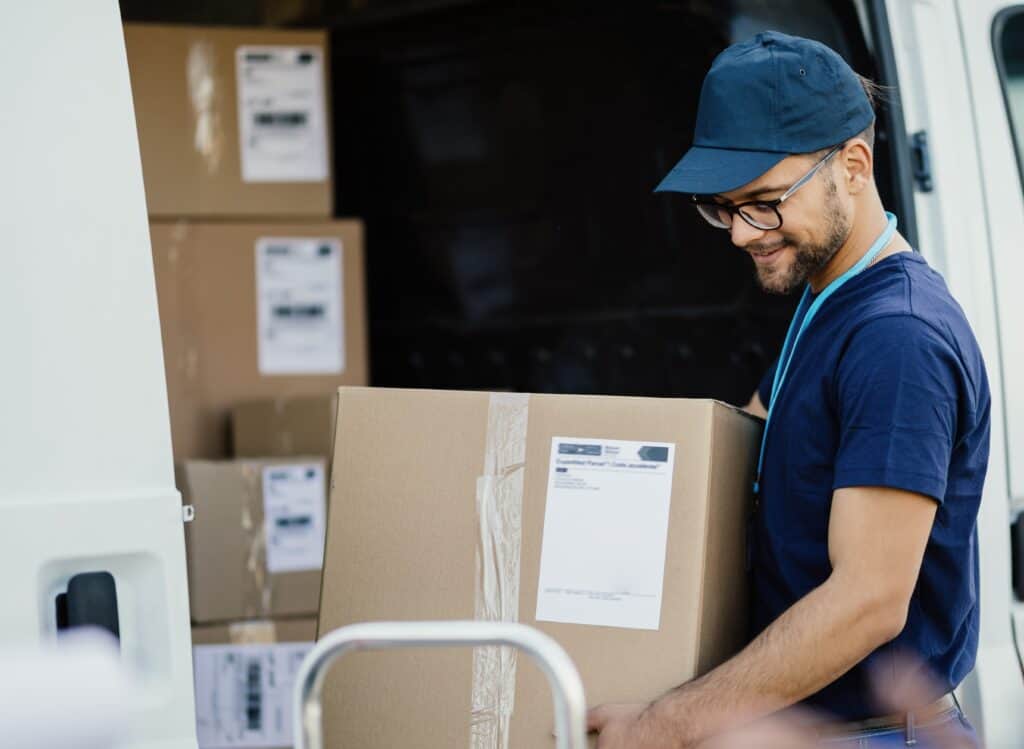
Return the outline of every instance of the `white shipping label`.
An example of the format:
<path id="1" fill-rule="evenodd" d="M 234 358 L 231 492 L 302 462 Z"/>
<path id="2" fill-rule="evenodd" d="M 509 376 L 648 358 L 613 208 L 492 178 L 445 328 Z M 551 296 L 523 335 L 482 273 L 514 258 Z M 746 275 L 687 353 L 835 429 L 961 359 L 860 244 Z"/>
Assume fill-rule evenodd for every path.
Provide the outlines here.
<path id="1" fill-rule="evenodd" d="M 258 369 L 264 375 L 309 374 L 341 374 L 345 367 L 345 336 L 341 241 L 337 238 L 289 238 L 265 237 L 256 241 L 256 270 L 258 319 Z"/>
<path id="2" fill-rule="evenodd" d="M 269 573 L 278 573 L 321 569 L 324 555 L 326 488 L 325 473 L 322 465 L 312 463 L 270 465 L 263 468 L 264 523 L 266 538 L 266 565 Z"/>
<path id="3" fill-rule="evenodd" d="M 201 749 L 225 749 L 239 747 L 259 749 L 292 745 L 292 692 L 296 675 L 303 659 L 314 646 L 312 642 L 262 645 L 198 645 L 193 648 L 193 656 L 198 744 Z"/>
<path id="4" fill-rule="evenodd" d="M 536 620 L 654 630 L 659 628 L 670 505 L 675 444 L 557 437 L 552 442 L 542 546 Z"/>
<path id="5" fill-rule="evenodd" d="M 247 182 L 316 182 L 328 179 L 326 108 L 324 100 L 323 63 L 322 51 L 314 47 L 264 46 L 244 46 L 236 49 L 236 62 L 242 178 Z"/>

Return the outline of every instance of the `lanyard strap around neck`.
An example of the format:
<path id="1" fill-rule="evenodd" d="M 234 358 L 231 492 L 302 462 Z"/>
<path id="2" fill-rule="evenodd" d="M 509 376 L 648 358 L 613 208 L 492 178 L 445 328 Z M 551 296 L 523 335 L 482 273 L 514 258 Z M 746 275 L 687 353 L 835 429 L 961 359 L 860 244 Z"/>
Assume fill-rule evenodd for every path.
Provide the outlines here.
<path id="1" fill-rule="evenodd" d="M 812 302 L 810 284 L 806 286 L 787 333 L 775 372 L 758 461 L 757 475 L 754 485 L 754 493 L 759 493 L 767 437 L 775 404 L 784 384 L 795 350 L 803 334 L 825 301 L 849 280 L 860 273 L 873 262 L 892 238 L 897 228 L 897 220 L 894 214 L 886 212 L 887 226 L 864 255 L 859 259 L 857 263 L 829 284 Z"/>

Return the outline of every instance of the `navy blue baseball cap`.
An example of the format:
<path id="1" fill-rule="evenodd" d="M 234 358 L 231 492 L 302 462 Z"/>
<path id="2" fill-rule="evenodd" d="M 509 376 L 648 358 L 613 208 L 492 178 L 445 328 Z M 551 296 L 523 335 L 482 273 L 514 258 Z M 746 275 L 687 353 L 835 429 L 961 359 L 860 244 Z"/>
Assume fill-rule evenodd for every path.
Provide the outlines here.
<path id="1" fill-rule="evenodd" d="M 833 146 L 864 131 L 874 120 L 874 112 L 858 76 L 836 52 L 820 42 L 767 30 L 744 42 L 732 45 L 717 56 L 705 78 L 700 95 L 693 145 L 655 190 L 707 195 L 729 192 L 753 181 L 791 154 L 809 153 Z"/>

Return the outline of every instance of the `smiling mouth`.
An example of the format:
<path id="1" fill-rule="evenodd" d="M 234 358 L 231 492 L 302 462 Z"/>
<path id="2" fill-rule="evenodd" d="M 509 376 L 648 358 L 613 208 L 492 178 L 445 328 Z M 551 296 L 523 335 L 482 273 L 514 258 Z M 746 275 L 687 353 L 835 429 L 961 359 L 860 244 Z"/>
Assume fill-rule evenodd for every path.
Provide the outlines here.
<path id="1" fill-rule="evenodd" d="M 749 251 L 749 254 L 754 258 L 755 262 L 762 263 L 771 262 L 787 245 L 783 243 L 768 251 Z"/>

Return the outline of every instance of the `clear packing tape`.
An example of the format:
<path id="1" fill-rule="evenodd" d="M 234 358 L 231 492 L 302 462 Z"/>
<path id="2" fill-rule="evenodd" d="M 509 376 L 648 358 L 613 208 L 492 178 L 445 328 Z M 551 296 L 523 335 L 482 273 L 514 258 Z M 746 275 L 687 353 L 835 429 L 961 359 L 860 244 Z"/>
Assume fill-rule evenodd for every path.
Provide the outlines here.
<path id="1" fill-rule="evenodd" d="M 242 503 L 240 519 L 245 541 L 245 572 L 242 592 L 244 616 L 248 618 L 256 618 L 268 616 L 271 610 L 272 596 L 271 582 L 266 563 L 266 534 L 264 524 L 262 473 L 262 466 L 259 462 L 243 462 L 242 476 L 245 483 L 245 502 Z"/>
<path id="2" fill-rule="evenodd" d="M 233 622 L 228 625 L 229 640 L 231 644 L 275 644 L 278 640 L 275 622 L 269 620 L 259 621 Z"/>
<path id="3" fill-rule="evenodd" d="M 198 42 L 191 45 L 187 59 L 187 76 L 189 96 L 192 107 L 195 130 L 193 136 L 193 145 L 202 158 L 209 173 L 214 174 L 218 171 L 222 158 L 225 140 L 221 115 L 221 94 L 217 85 L 217 63 L 213 45 L 207 42 Z"/>
<path id="4" fill-rule="evenodd" d="M 475 618 L 482 621 L 516 622 L 519 618 L 520 559 L 522 530 L 522 514 L 529 394 L 496 393 L 490 396 L 483 475 L 477 479 L 476 496 L 478 527 L 476 555 Z M 509 725 L 514 706 L 516 674 L 516 649 L 507 647 L 485 647 L 474 650 L 470 749 L 507 749 L 509 741 Z"/>

